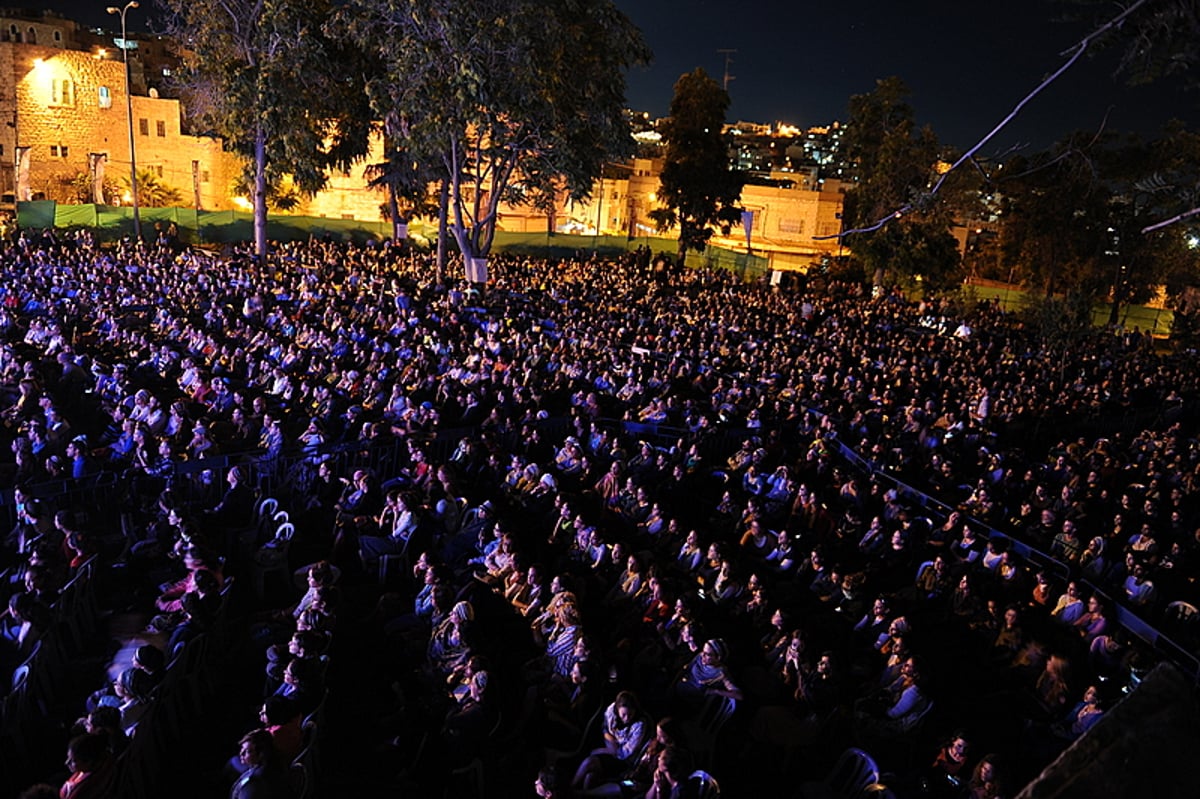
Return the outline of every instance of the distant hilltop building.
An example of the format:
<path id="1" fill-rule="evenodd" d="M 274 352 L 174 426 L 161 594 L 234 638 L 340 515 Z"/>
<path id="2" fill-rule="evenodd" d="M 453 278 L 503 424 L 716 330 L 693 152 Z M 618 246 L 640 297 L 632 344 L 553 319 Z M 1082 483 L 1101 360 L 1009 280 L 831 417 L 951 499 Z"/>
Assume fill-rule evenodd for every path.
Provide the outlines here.
<path id="1" fill-rule="evenodd" d="M 841 147 L 845 126 L 836 121 L 824 126 L 815 126 L 806 129 L 780 122 L 770 125 L 740 122 L 725 127 L 725 135 L 731 151 L 731 163 L 737 168 L 754 175 L 767 176 L 774 172 L 803 171 L 816 166 L 819 179 L 848 180 L 851 173 L 848 163 L 844 161 Z"/>

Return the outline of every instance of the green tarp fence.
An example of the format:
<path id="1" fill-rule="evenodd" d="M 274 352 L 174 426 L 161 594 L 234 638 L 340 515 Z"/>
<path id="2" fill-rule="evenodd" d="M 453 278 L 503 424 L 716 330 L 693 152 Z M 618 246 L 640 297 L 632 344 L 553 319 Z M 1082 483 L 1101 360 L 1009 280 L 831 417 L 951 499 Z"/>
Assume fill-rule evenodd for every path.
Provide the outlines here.
<path id="1" fill-rule="evenodd" d="M 188 208 L 140 208 L 139 212 L 144 238 L 153 237 L 156 224 L 165 227 L 174 222 L 181 240 L 195 244 L 228 243 L 253 240 L 253 214 L 233 211 L 199 211 Z M 17 203 L 18 224 L 24 228 L 89 228 L 95 230 L 102 241 L 133 235 L 132 208 L 97 205 L 59 205 L 52 201 Z M 280 241 L 304 240 L 313 235 L 358 241 L 390 235 L 391 227 L 389 223 L 284 215 L 268 215 L 267 237 Z"/>
<path id="2" fill-rule="evenodd" d="M 654 255 L 663 254 L 673 258 L 678 248 L 677 240 L 659 237 L 593 236 L 570 234 L 496 231 L 493 247 L 494 251 L 526 254 L 532 257 L 562 258 L 618 255 L 646 245 Z M 190 244 L 221 244 L 253 240 L 253 214 L 234 211 L 198 211 L 186 208 L 141 208 L 140 215 L 144 238 L 153 238 L 156 224 L 165 227 L 173 223 L 181 240 Z M 132 207 L 95 205 L 60 205 L 51 200 L 17 203 L 18 225 L 27 229 L 55 227 L 64 229 L 87 228 L 94 230 L 100 240 L 114 240 L 133 235 Z M 389 237 L 392 232 L 390 223 L 285 215 L 269 215 L 267 232 L 270 239 L 280 241 L 303 240 L 313 236 L 359 241 Z M 689 267 L 707 266 L 734 272 L 745 280 L 761 279 L 770 270 L 766 257 L 709 246 L 703 253 L 689 252 L 686 262 Z M 436 238 L 436 226 L 418 222 L 409 225 L 410 235 L 420 244 L 427 245 Z"/>

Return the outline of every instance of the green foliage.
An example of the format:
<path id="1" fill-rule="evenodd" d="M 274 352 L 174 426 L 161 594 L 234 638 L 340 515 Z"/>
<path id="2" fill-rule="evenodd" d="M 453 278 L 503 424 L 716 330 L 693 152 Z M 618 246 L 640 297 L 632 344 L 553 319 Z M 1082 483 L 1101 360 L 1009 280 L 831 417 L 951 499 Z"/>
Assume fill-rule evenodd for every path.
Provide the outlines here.
<path id="1" fill-rule="evenodd" d="M 94 202 L 93 183 L 92 175 L 87 170 L 82 170 L 69 175 L 63 175 L 61 179 L 62 191 L 55 199 L 60 199 L 67 204 L 90 204 Z M 121 189 L 117 183 L 108 179 L 104 179 L 103 194 L 106 202 L 110 202 L 121 195 Z M 128 178 L 123 183 L 128 187 Z"/>
<path id="2" fill-rule="evenodd" d="M 180 207 L 183 203 L 183 194 L 176 188 L 164 182 L 155 171 L 148 169 L 138 169 L 137 174 L 137 198 L 140 206 L 153 208 L 166 207 Z M 129 192 L 131 188 L 129 176 L 123 176 L 120 182 L 122 192 Z"/>
<path id="3" fill-rule="evenodd" d="M 184 66 L 182 88 L 197 125 L 222 137 L 228 147 L 246 157 L 253 177 L 256 227 L 261 227 L 260 252 L 265 245 L 266 186 L 288 174 L 300 192 L 311 195 L 325 186 L 329 168 L 346 168 L 365 152 L 370 119 L 363 86 L 365 62 L 347 43 L 323 33 L 333 8 L 328 0 L 161 0 L 167 12 L 167 30 L 179 44 Z"/>
<path id="4" fill-rule="evenodd" d="M 1053 351 L 1068 352 L 1083 339 L 1094 333 L 1091 314 L 1092 300 L 1080 292 L 1072 292 L 1062 296 L 1042 297 L 1031 301 L 1021 312 L 1025 324 L 1040 337 L 1044 344 Z"/>
<path id="5" fill-rule="evenodd" d="M 534 201 L 563 189 L 573 200 L 587 197 L 604 161 L 630 153 L 633 144 L 623 114 L 626 69 L 649 58 L 640 33 L 610 0 L 478 0 L 466 4 L 455 0 L 348 0 L 331 29 L 358 43 L 380 67 L 367 83 L 368 96 L 391 142 L 418 162 L 439 164 L 438 173 L 450 181 L 451 228 L 465 257 L 485 256 L 490 249 L 501 199 Z"/>
<path id="6" fill-rule="evenodd" d="M 703 251 L 712 234 L 714 225 L 720 225 L 726 230 L 739 221 L 741 210 L 739 205 L 744 179 L 741 174 L 730 169 L 727 147 L 721 134 L 730 100 L 728 93 L 701 68 L 681 76 L 675 84 L 669 117 L 661 131 L 666 144 L 665 163 L 660 178 L 659 199 L 663 206 L 649 213 L 660 232 L 679 225 L 679 258 L 683 258 L 688 250 Z"/>
<path id="7" fill-rule="evenodd" d="M 278 211 L 287 212 L 292 211 L 299 207 L 303 198 L 301 193 L 287 177 L 276 182 L 270 183 L 267 188 L 266 204 L 269 211 Z M 247 196 L 253 192 L 253 184 L 243 174 L 235 180 L 231 188 L 231 193 L 235 196 Z"/>
<path id="8" fill-rule="evenodd" d="M 1047 292 L 1075 292 L 1093 299 L 1111 299 L 1115 316 L 1120 305 L 1147 301 L 1164 283 L 1172 294 L 1195 279 L 1195 255 L 1186 245 L 1186 231 L 1175 225 L 1145 233 L 1143 229 L 1190 206 L 1198 199 L 1185 187 L 1200 184 L 1200 138 L 1173 125 L 1166 136 L 1148 143 L 1134 137 L 1079 135 L 1069 137 L 1046 152 L 1008 162 L 997 184 L 1003 196 L 1005 224 L 1000 244 L 1003 257 L 1018 283 Z"/>
<path id="9" fill-rule="evenodd" d="M 950 217 L 946 207 L 929 196 L 938 160 L 938 144 L 931 130 L 916 128 L 913 109 L 907 102 L 908 88 L 899 78 L 891 77 L 879 80 L 873 93 L 852 96 L 844 143 L 846 154 L 856 171 L 856 183 L 846 195 L 843 212 L 846 230 L 872 229 L 885 218 L 890 220 L 876 229 L 847 235 L 846 244 L 878 285 L 890 269 L 899 277 L 920 275 L 939 285 L 954 282 L 959 264 L 957 251 L 949 232 Z"/>
<path id="10" fill-rule="evenodd" d="M 436 180 L 437 176 L 427 165 L 415 160 L 411 154 L 398 147 L 389 146 L 385 149 L 384 160 L 367 166 L 365 173 L 368 188 L 386 190 L 389 199 L 383 208 L 385 218 L 392 221 L 414 217 L 433 217 L 438 211 L 437 201 L 429 195 L 429 184 Z"/>

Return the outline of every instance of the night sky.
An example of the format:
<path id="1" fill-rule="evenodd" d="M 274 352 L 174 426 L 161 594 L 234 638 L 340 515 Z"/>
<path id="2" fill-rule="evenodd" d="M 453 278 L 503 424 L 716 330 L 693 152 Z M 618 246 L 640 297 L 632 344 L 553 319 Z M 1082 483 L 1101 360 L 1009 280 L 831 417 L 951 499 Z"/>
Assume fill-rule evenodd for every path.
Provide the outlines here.
<path id="1" fill-rule="evenodd" d="M 725 64 L 719 49 L 734 49 L 729 120 L 780 121 L 806 126 L 845 119 L 848 97 L 873 90 L 877 78 L 895 75 L 906 81 L 919 122 L 930 124 L 941 141 L 963 147 L 974 144 L 1046 76 L 1066 60 L 1061 54 L 1091 29 L 1082 23 L 1060 23 L 1062 5 L 1044 0 L 911 0 L 903 3 L 836 0 L 822 4 L 792 0 L 614 0 L 642 30 L 655 55 L 653 64 L 630 75 L 629 104 L 657 116 L 667 113 L 675 78 L 699 65 L 720 81 Z M 1113 77 L 1115 58 L 1111 55 L 1082 60 L 1037 98 L 1007 129 L 1002 143 L 1044 147 L 1074 130 L 1097 131 L 1111 105 L 1108 128 L 1153 136 L 1172 116 L 1200 122 L 1200 97 L 1169 84 L 1129 88 Z"/>
<path id="2" fill-rule="evenodd" d="M 733 49 L 730 121 L 787 122 L 808 127 L 845 119 L 849 96 L 871 91 L 877 78 L 896 74 L 908 84 L 919 122 L 931 125 L 940 141 L 967 148 L 1003 119 L 1013 105 L 1065 60 L 1061 54 L 1092 28 L 1087 23 L 1060 23 L 1062 4 L 1047 0 L 910 0 L 904 3 L 840 0 L 819 4 L 802 0 L 613 0 L 643 32 L 655 55 L 653 63 L 629 75 L 629 106 L 659 116 L 667 113 L 675 79 L 699 65 L 720 81 L 725 67 L 719 49 Z M 1098 131 L 1108 113 L 1107 129 L 1155 135 L 1171 117 L 1179 117 L 1200 129 L 1200 96 L 1167 82 L 1129 88 L 1113 75 L 1116 60 L 1110 54 L 1084 59 L 1038 97 L 983 154 L 993 154 L 1013 145 L 1041 149 L 1074 130 Z M 43 0 L 42 5 L 91 24 L 116 26 L 116 17 L 105 15 L 103 1 Z M 128 14 L 131 29 L 144 29 L 151 0 Z"/>

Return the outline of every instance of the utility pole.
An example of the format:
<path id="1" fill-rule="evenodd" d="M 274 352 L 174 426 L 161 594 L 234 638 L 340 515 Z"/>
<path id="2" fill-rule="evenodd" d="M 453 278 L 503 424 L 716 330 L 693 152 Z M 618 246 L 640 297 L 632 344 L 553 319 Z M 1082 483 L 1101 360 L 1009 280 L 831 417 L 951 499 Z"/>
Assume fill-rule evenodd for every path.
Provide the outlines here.
<path id="1" fill-rule="evenodd" d="M 136 146 L 135 141 L 129 58 L 130 43 L 127 37 L 126 16 L 130 9 L 139 7 L 139 0 L 130 0 L 123 7 L 107 7 L 106 12 L 113 15 L 119 15 L 121 27 L 121 46 L 124 64 L 129 147 L 130 153 L 130 180 L 135 244 L 141 241 L 141 232 L 136 162 Z"/>
<path id="2" fill-rule="evenodd" d="M 735 79 L 735 76 L 731 75 L 729 71 L 729 67 L 733 62 L 732 55 L 738 52 L 736 49 L 717 49 L 718 53 L 724 55 L 725 61 L 723 79 L 723 89 L 728 92 L 730 82 Z"/>

